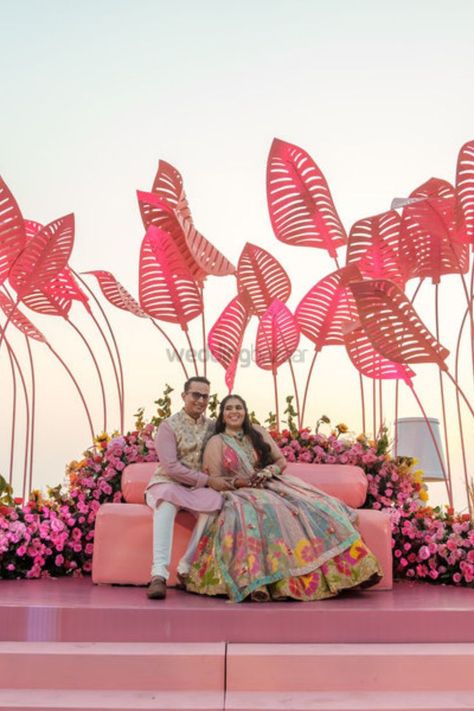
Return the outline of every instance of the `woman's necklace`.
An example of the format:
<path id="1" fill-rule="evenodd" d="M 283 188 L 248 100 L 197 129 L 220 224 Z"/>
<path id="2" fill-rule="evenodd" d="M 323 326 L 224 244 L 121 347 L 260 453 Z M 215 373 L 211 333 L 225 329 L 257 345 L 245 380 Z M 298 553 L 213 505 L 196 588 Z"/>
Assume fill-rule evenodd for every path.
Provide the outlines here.
<path id="1" fill-rule="evenodd" d="M 244 437 L 244 432 L 241 430 L 238 431 L 232 430 L 233 431 L 226 429 L 225 432 L 226 435 L 233 437 L 239 441 L 242 442 L 242 441 Z"/>

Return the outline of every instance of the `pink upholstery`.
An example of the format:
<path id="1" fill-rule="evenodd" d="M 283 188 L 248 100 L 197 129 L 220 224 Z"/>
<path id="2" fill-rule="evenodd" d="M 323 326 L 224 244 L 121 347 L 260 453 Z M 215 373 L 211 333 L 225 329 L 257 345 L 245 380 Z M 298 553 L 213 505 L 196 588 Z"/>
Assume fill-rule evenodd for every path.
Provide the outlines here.
<path id="1" fill-rule="evenodd" d="M 368 485 L 367 479 L 363 471 L 358 466 L 348 465 L 326 464 L 322 465 L 307 463 L 291 463 L 287 465 L 286 473 L 299 477 L 304 481 L 322 490 L 326 493 L 337 498 L 353 508 L 360 508 L 364 503 L 366 498 Z"/>
<path id="2" fill-rule="evenodd" d="M 286 473 L 299 477 L 306 482 L 312 484 L 327 493 L 340 499 L 353 508 L 360 508 L 364 503 L 367 492 L 367 480 L 362 470 L 358 467 L 350 465 L 319 465 L 304 463 L 288 463 Z M 130 465 L 124 469 L 122 476 L 122 492 L 126 501 L 130 503 L 144 503 L 144 491 L 156 467 L 156 463 L 139 463 Z"/>
<path id="3" fill-rule="evenodd" d="M 131 503 L 140 504 L 144 504 L 144 495 L 145 489 L 149 482 L 157 466 L 157 462 L 144 462 L 130 465 L 125 468 L 122 473 L 121 486 L 122 493 L 126 502 Z"/>
<path id="4" fill-rule="evenodd" d="M 152 546 L 152 512 L 144 503 L 144 490 L 156 466 L 155 462 L 128 465 L 122 473 L 122 491 L 127 504 L 104 504 L 99 510 L 96 521 L 92 576 L 94 583 L 107 583 L 145 585 L 150 581 Z M 329 494 L 335 496 L 354 508 L 359 508 L 365 500 L 367 481 L 362 471 L 357 467 L 345 465 L 321 465 L 298 463 L 289 463 L 287 471 L 294 476 L 298 476 Z M 360 509 L 358 527 L 365 542 L 378 558 L 384 573 L 383 580 L 373 589 L 392 589 L 392 555 L 390 521 L 388 515 L 378 511 Z M 194 522 L 193 515 L 183 511 L 176 518 L 169 584 L 176 583 L 176 566 L 186 548 Z"/>
<path id="5" fill-rule="evenodd" d="M 152 510 L 144 504 L 105 504 L 99 509 L 96 520 L 92 576 L 93 582 L 123 584 L 144 585 L 149 583 L 152 560 Z M 180 511 L 176 518 L 169 584 L 175 584 L 177 564 L 184 553 L 194 525 L 194 517 L 188 512 Z"/>

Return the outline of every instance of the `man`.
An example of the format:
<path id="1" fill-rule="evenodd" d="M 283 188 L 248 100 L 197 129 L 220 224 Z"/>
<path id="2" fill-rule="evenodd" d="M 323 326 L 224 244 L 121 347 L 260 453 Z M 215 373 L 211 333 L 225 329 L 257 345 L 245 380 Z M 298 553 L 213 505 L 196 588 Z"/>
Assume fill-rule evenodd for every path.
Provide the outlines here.
<path id="1" fill-rule="evenodd" d="M 189 571 L 191 562 L 210 513 L 220 510 L 223 502 L 219 492 L 233 487 L 222 478 L 209 476 L 201 470 L 202 453 L 206 442 L 213 433 L 214 423 L 204 415 L 209 399 L 210 383 L 206 378 L 197 376 L 187 380 L 182 395 L 184 406 L 182 410 L 161 423 L 158 429 L 155 442 L 159 463 L 146 491 L 146 503 L 154 509 L 153 528 L 153 552 L 152 579 L 146 595 L 151 599 L 162 599 L 166 597 L 166 581 L 169 576 L 168 568 L 171 557 L 174 522 L 177 511 L 184 508 L 197 515 L 197 521 L 188 548 L 177 567 L 178 581 L 183 585 Z"/>

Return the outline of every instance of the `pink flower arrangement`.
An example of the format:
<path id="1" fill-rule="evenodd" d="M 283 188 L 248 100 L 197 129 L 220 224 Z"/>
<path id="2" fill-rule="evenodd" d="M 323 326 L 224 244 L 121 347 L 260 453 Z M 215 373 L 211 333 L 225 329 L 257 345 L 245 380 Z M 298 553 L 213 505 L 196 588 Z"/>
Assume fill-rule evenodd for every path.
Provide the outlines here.
<path id="1" fill-rule="evenodd" d="M 394 570 L 395 577 L 420 580 L 437 583 L 448 583 L 474 587 L 474 527 L 469 514 L 455 514 L 451 507 L 444 510 L 439 508 L 423 507 L 411 512 L 409 507 L 402 507 L 391 512 L 393 538 Z"/>
<path id="2" fill-rule="evenodd" d="M 384 509 L 407 506 L 417 508 L 424 505 L 427 500 L 427 491 L 422 479 L 422 472 L 414 470 L 413 460 L 406 458 L 392 458 L 388 452 L 389 445 L 386 433 L 382 432 L 376 441 L 368 440 L 366 436 L 361 434 L 356 438 L 341 438 L 341 434 L 346 434 L 349 429 L 341 422 L 328 436 L 316 431 L 313 435 L 308 428 L 284 430 L 280 433 L 273 431 L 272 435 L 288 461 L 297 462 L 336 464 L 349 464 L 359 466 L 365 471 L 368 481 L 368 493 L 364 508 Z"/>
<path id="3" fill-rule="evenodd" d="M 43 497 L 40 492 L 34 490 L 26 504 L 13 500 L 8 490 L 0 501 L 0 578 L 34 578 L 67 575 L 83 575 L 91 572 L 95 521 L 98 509 L 103 502 L 121 502 L 121 472 L 128 463 L 156 460 L 153 437 L 155 424 L 148 424 L 141 429 L 122 436 L 110 437 L 104 434 L 96 438 L 94 446 L 86 451 L 82 460 L 71 462 L 67 468 L 67 485 L 48 489 L 48 497 Z"/>

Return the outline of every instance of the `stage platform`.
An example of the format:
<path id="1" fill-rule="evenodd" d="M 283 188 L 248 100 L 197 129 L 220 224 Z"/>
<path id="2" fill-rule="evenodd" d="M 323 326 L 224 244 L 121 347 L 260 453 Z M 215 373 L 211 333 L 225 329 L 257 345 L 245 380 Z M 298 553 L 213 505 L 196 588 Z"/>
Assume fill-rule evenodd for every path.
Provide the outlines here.
<path id="1" fill-rule="evenodd" d="M 396 583 L 392 591 L 349 592 L 337 598 L 315 603 L 282 602 L 233 604 L 222 599 L 206 598 L 171 589 L 165 601 L 148 601 L 143 587 L 94 586 L 89 578 L 29 581 L 0 581 L 0 711 L 142 711 L 149 708 L 164 711 L 377 711 L 460 711 L 474 708 L 474 590 L 414 583 Z"/>
<path id="2" fill-rule="evenodd" d="M 290 602 L 266 603 L 247 602 L 235 604 L 220 598 L 209 598 L 171 589 L 165 601 L 147 600 L 144 587 L 125 587 L 93 584 L 90 578 L 64 578 L 26 581 L 0 581 L 0 641 L 131 642 L 211 642 L 266 643 L 474 642 L 474 589 L 405 582 L 396 583 L 392 591 L 348 592 L 336 598 L 312 603 Z"/>

